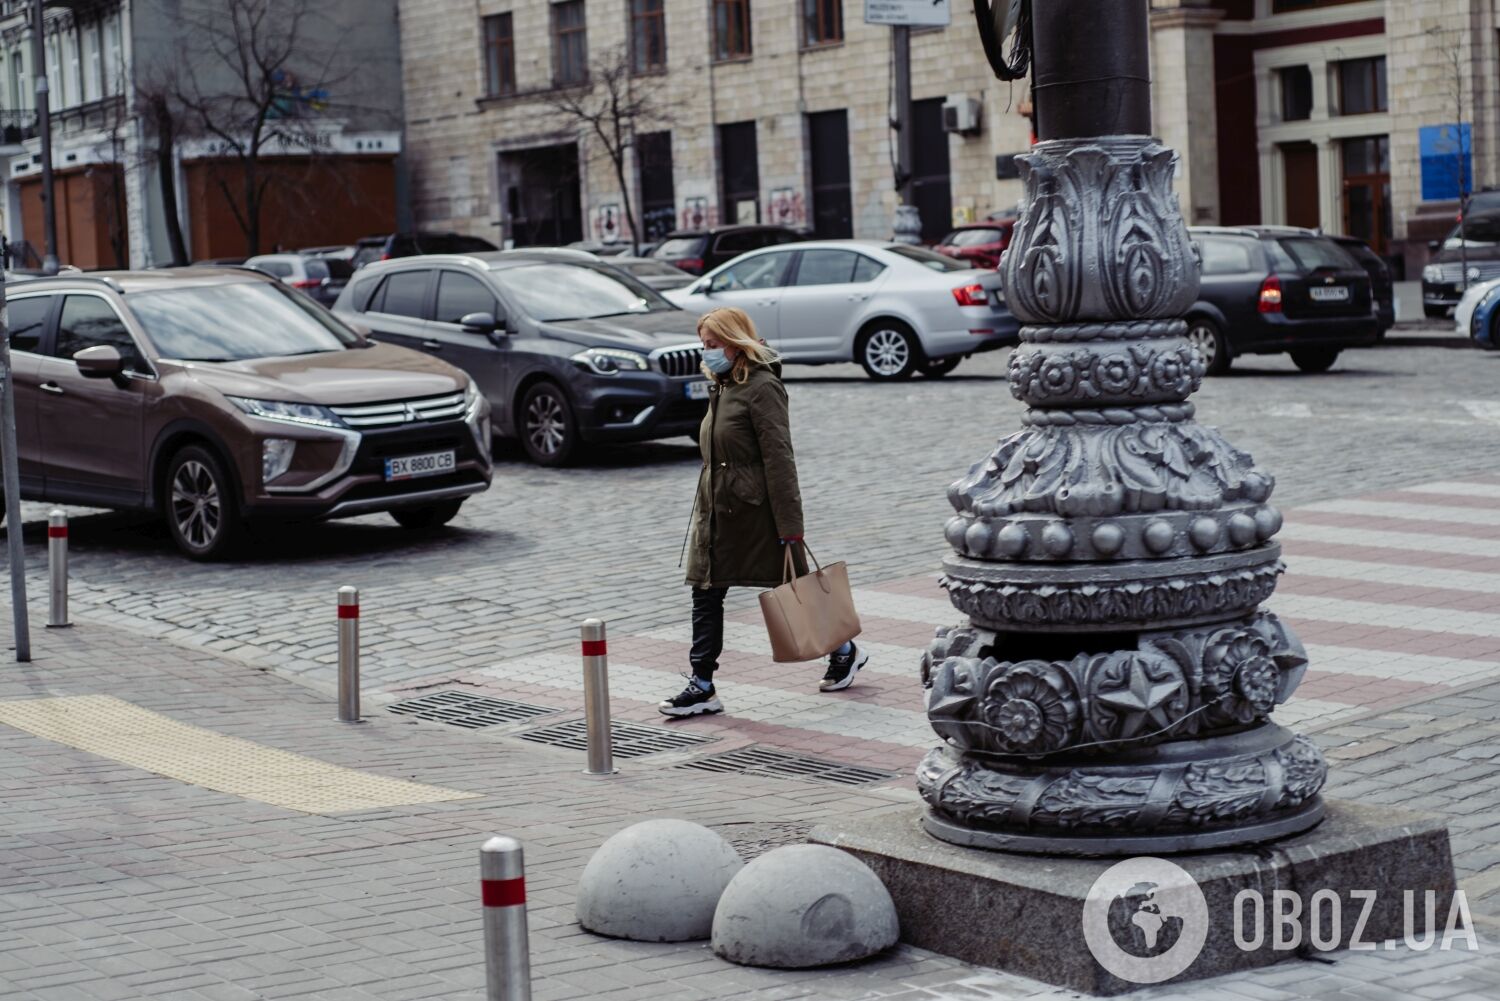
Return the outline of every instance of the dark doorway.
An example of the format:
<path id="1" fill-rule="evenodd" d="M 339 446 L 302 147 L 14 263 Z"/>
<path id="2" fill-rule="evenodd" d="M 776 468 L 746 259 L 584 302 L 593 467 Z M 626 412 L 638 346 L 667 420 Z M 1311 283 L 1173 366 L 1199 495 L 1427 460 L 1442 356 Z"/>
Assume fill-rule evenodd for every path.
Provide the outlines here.
<path id="1" fill-rule="evenodd" d="M 1317 147 L 1313 143 L 1301 142 L 1281 145 L 1284 176 L 1285 208 L 1285 224 L 1317 229 L 1321 224 L 1318 157 Z"/>
<path id="2" fill-rule="evenodd" d="M 1345 232 L 1362 240 L 1379 254 L 1385 255 L 1392 235 L 1391 194 L 1388 136 L 1373 136 L 1342 141 L 1342 156 Z"/>
<path id="3" fill-rule="evenodd" d="M 670 131 L 639 134 L 636 151 L 639 171 L 642 227 L 641 239 L 647 242 L 659 240 L 675 228 L 675 199 Z"/>
<path id="4" fill-rule="evenodd" d="M 760 222 L 758 154 L 755 123 L 751 121 L 719 126 L 720 170 L 723 184 L 721 220 L 726 224 Z"/>
<path id="5" fill-rule="evenodd" d="M 912 131 L 912 199 L 920 214 L 922 226 L 921 239 L 928 243 L 937 241 L 951 228 L 952 216 L 950 170 L 947 135 L 943 128 L 942 107 L 943 97 L 911 102 L 910 119 Z"/>
<path id="6" fill-rule="evenodd" d="M 811 165 L 812 203 L 814 232 L 819 239 L 852 238 L 852 210 L 847 115 L 845 109 L 807 115 Z"/>
<path id="7" fill-rule="evenodd" d="M 508 236 L 516 247 L 544 245 L 562 245 L 583 239 L 577 144 L 564 144 L 499 154 L 499 179 Z"/>

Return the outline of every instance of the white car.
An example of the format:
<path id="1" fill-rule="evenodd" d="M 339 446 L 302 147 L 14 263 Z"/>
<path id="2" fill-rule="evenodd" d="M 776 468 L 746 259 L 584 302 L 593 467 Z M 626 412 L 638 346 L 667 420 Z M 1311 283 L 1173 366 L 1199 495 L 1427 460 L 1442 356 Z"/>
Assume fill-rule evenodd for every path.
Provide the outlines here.
<path id="1" fill-rule="evenodd" d="M 857 361 L 873 379 L 903 379 L 918 371 L 936 378 L 952 370 L 965 357 L 1018 342 L 1019 324 L 1005 306 L 1000 276 L 918 247 L 885 241 L 835 240 L 781 244 L 749 252 L 709 272 L 689 286 L 662 293 L 672 302 L 699 315 L 720 306 L 738 306 L 750 315 L 763 339 L 789 363 L 821 364 Z"/>
<path id="2" fill-rule="evenodd" d="M 1474 283 L 1465 290 L 1456 307 L 1454 315 L 1455 333 L 1465 338 L 1470 338 L 1470 327 L 1475 309 L 1487 293 L 1500 286 L 1500 278 Z"/>

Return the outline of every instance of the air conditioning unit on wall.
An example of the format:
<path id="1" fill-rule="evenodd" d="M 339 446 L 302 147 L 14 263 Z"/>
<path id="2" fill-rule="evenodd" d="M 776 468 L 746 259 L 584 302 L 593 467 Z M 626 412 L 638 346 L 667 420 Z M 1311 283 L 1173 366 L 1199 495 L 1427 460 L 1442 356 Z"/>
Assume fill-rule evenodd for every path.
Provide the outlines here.
<path id="1" fill-rule="evenodd" d="M 943 123 L 945 131 L 968 135 L 980 132 L 981 102 L 964 94 L 954 94 L 947 97 L 942 107 Z"/>

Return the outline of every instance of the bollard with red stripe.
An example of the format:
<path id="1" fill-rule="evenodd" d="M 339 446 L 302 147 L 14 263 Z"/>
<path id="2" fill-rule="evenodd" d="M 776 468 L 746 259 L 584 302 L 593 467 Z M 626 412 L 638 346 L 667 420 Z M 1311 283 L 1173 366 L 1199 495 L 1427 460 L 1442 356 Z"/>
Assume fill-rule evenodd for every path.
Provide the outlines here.
<path id="1" fill-rule="evenodd" d="M 359 608 L 359 590 L 351 586 L 342 586 L 337 593 L 338 629 L 338 721 L 348 723 L 361 723 Z"/>
<path id="2" fill-rule="evenodd" d="M 531 989 L 523 848 L 516 838 L 496 835 L 490 838 L 480 847 L 481 888 L 484 920 L 487 991 L 487 1001 L 530 1001 Z"/>
<path id="3" fill-rule="evenodd" d="M 71 626 L 68 615 L 68 517 L 62 509 L 53 508 L 48 514 L 48 546 L 50 589 L 49 612 L 47 627 L 54 628 Z"/>
<path id="4" fill-rule="evenodd" d="M 584 697 L 587 734 L 587 774 L 602 775 L 613 774 L 610 712 L 607 661 L 606 628 L 602 620 L 591 618 L 583 622 L 581 628 Z"/>

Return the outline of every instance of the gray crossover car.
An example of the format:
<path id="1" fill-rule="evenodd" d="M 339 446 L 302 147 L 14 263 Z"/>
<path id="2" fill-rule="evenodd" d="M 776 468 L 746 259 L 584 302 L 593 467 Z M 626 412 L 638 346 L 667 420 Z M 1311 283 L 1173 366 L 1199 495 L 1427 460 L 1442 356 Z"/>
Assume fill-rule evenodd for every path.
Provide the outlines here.
<path id="1" fill-rule="evenodd" d="M 632 442 L 695 434 L 707 408 L 707 383 L 701 373 L 695 315 L 682 311 L 633 276 L 572 250 L 528 250 L 414 257 L 371 264 L 356 273 L 333 307 L 335 313 L 368 327 L 374 339 L 426 351 L 470 373 L 490 401 L 496 434 L 518 438 L 531 460 L 546 465 L 565 465 L 583 442 Z"/>

